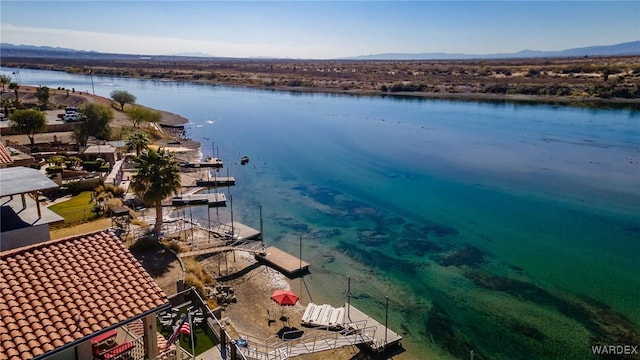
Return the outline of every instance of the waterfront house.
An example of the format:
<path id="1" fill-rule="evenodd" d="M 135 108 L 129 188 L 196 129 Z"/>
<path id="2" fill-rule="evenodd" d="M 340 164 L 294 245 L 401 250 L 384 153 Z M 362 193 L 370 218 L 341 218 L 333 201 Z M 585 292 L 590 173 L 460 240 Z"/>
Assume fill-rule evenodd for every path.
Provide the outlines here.
<path id="1" fill-rule="evenodd" d="M 172 345 L 167 352 L 160 353 L 165 347 L 166 341 L 157 331 L 156 314 L 171 307 L 168 298 L 116 235 L 107 230 L 0 251 L 0 319 L 0 358 L 9 359 L 137 359 L 175 358 L 175 349 Z"/>

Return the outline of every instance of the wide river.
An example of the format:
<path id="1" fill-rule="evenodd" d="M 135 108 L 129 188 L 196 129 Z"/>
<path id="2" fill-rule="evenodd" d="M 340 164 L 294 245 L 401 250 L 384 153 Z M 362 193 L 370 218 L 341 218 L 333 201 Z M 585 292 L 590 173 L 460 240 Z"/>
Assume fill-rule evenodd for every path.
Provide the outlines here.
<path id="1" fill-rule="evenodd" d="M 352 303 L 384 322 L 385 297 L 389 298 L 389 326 L 404 337 L 405 353 L 398 358 L 425 359 L 462 359 L 474 350 L 476 359 L 593 359 L 592 345 L 639 345 L 640 333 L 640 112 L 563 106 L 297 93 L 93 76 L 95 94 L 107 97 L 118 88 L 135 95 L 139 104 L 176 113 L 189 119 L 188 137 L 203 143 L 202 154 L 209 155 L 215 146 L 238 185 L 231 189 L 235 220 L 259 228 L 259 205 L 263 208 L 265 242 L 298 255 L 300 235 L 304 260 L 311 263 L 311 274 L 306 279 L 313 302 L 339 305 L 346 301 L 347 277 L 351 277 Z M 59 72 L 20 70 L 21 83 L 93 91 L 90 77 Z M 292 290 L 302 293 L 304 304 L 310 297 L 296 279 Z M 206 209 L 194 209 L 194 216 L 207 218 Z M 242 155 L 251 157 L 248 166 L 238 164 Z M 3 68 L 1 73 L 11 75 L 13 70 Z"/>

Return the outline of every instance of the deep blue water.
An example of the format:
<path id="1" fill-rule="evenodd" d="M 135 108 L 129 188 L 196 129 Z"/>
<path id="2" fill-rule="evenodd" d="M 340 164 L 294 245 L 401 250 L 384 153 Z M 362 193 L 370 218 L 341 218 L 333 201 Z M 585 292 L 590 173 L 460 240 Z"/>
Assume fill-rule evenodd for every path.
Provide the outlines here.
<path id="1" fill-rule="evenodd" d="M 352 276 L 353 303 L 383 320 L 385 295 L 391 300 L 390 326 L 405 336 L 406 358 L 464 358 L 474 348 L 477 358 L 533 358 L 589 359 L 591 343 L 623 341 L 607 331 L 617 325 L 632 339 L 640 326 L 640 261 L 640 117 L 637 112 L 552 106 L 293 93 L 115 78 L 93 77 L 96 94 L 108 97 L 112 90 L 123 89 L 135 95 L 139 104 L 180 114 L 192 122 L 187 126 L 189 137 L 202 142 L 205 156 L 215 146 L 238 185 L 232 188 L 235 218 L 254 227 L 259 226 L 258 207 L 263 206 L 266 242 L 297 254 L 299 236 L 303 235 L 303 257 L 312 264 L 308 281 L 314 302 L 343 303 L 346 298 L 346 276 Z M 22 83 L 91 91 L 90 77 L 53 72 L 21 70 Z M 244 154 L 252 160 L 244 167 L 237 163 Z M 207 217 L 204 209 L 193 209 L 197 216 Z"/>

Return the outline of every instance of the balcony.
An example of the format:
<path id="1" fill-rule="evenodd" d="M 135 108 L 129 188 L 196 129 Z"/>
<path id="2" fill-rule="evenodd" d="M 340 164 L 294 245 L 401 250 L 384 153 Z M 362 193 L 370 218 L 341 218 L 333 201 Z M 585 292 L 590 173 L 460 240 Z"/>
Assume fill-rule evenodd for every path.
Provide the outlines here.
<path id="1" fill-rule="evenodd" d="M 92 339 L 91 342 L 94 360 L 117 360 L 121 359 L 132 360 L 145 360 L 144 337 L 144 328 L 141 319 L 129 324 L 105 333 Z M 169 360 L 176 359 L 176 348 L 173 346 L 166 351 L 159 354 L 155 359 L 162 360 Z M 159 351 L 163 350 L 165 341 L 161 334 L 157 333 L 158 345 Z"/>

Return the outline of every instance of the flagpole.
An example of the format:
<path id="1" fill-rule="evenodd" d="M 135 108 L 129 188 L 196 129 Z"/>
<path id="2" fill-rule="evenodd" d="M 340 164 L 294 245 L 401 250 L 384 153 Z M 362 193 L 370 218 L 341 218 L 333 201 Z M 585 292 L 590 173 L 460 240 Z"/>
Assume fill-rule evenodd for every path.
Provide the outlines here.
<path id="1" fill-rule="evenodd" d="M 92 90 L 94 97 L 95 95 L 95 91 L 93 77 L 93 71 L 94 70 L 90 69 L 90 74 L 92 86 Z"/>
<path id="2" fill-rule="evenodd" d="M 192 325 L 192 322 L 191 311 L 188 311 L 188 317 L 190 333 L 191 344 L 192 352 L 192 359 L 194 360 L 196 359 L 195 354 L 194 334 L 195 330 Z"/>

